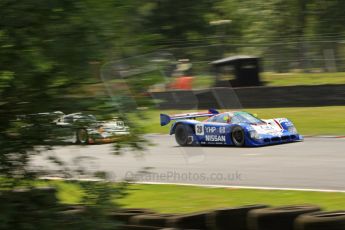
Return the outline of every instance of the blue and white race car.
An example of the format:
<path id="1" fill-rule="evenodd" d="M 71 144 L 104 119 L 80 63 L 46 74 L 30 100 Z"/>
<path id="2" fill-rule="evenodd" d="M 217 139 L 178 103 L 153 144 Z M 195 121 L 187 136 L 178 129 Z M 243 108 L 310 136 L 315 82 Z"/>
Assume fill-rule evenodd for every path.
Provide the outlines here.
<path id="1" fill-rule="evenodd" d="M 160 114 L 160 121 L 162 127 L 168 124 L 173 120 L 175 121 L 170 130 L 170 135 L 175 134 L 175 138 L 177 143 L 182 146 L 195 145 L 232 145 L 240 147 L 243 146 L 260 146 L 285 143 L 289 142 L 302 141 L 303 137 L 299 134 L 291 121 L 286 118 L 260 119 L 253 115 L 247 112 L 241 111 L 219 113 L 217 110 L 211 109 L 207 112 L 200 112 L 172 115 Z M 208 117 L 206 120 L 202 121 L 195 120 L 199 117 Z"/>

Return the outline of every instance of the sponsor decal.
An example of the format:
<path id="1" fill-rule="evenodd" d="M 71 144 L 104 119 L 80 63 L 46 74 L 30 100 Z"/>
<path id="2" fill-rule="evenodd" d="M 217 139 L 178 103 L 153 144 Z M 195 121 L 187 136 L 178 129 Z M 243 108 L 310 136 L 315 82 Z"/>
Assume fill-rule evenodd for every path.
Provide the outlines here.
<path id="1" fill-rule="evenodd" d="M 226 132 L 226 127 L 219 127 L 219 133 L 221 134 L 225 134 Z"/>
<path id="2" fill-rule="evenodd" d="M 226 127 L 224 126 L 225 127 L 221 127 L 207 126 L 209 127 L 205 127 L 205 132 L 209 134 L 219 133 L 220 134 L 225 134 L 226 132 Z"/>
<path id="3" fill-rule="evenodd" d="M 204 124 L 196 124 L 195 127 L 195 131 L 196 135 L 204 135 Z"/>
<path id="4" fill-rule="evenodd" d="M 206 133 L 214 133 L 218 130 L 217 129 L 216 127 L 205 127 Z"/>
<path id="5" fill-rule="evenodd" d="M 205 141 L 214 142 L 226 142 L 226 137 L 223 135 L 206 135 L 205 137 Z"/>
<path id="6" fill-rule="evenodd" d="M 274 121 L 273 119 L 272 121 L 268 121 L 268 124 L 264 125 L 258 125 L 260 126 L 252 125 L 251 128 L 252 128 L 260 134 L 267 134 L 280 136 L 282 133 L 282 129 L 278 126 L 277 125 Z"/>

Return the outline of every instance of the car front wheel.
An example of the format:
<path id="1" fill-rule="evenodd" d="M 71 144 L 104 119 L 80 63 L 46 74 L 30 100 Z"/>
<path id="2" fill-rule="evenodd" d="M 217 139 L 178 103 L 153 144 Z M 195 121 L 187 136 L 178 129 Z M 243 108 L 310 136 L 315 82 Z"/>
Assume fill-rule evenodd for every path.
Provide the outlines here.
<path id="1" fill-rule="evenodd" d="M 231 134 L 232 141 L 235 146 L 240 147 L 244 146 L 245 142 L 245 136 L 243 128 L 239 126 L 235 126 L 232 131 Z"/>
<path id="2" fill-rule="evenodd" d="M 86 129 L 78 129 L 76 135 L 77 139 L 77 143 L 82 144 L 88 144 L 88 140 L 89 138 L 88 133 Z"/>

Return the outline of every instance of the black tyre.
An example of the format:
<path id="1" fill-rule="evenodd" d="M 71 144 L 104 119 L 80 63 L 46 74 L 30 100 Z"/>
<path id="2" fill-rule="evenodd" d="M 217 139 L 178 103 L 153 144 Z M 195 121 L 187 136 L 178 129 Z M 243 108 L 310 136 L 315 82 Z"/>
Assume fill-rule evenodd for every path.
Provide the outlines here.
<path id="1" fill-rule="evenodd" d="M 78 145 L 79 144 L 88 144 L 89 137 L 88 133 L 86 129 L 78 129 L 76 133 L 76 137 Z"/>
<path id="2" fill-rule="evenodd" d="M 332 212 L 322 212 L 310 213 L 302 215 L 296 219 L 295 224 L 295 229 L 298 230 L 344 230 L 345 228 L 345 211 L 334 211 Z"/>
<path id="3" fill-rule="evenodd" d="M 119 226 L 119 227 L 115 229 L 124 230 L 160 230 L 161 228 L 162 227 L 147 226 L 131 225 L 121 225 L 123 226 Z"/>
<path id="4" fill-rule="evenodd" d="M 163 227 L 167 227 L 167 223 L 170 217 L 173 217 L 173 215 L 165 214 L 145 214 L 143 215 L 138 215 L 130 218 L 130 224 L 136 225 L 149 226 Z"/>
<path id="5" fill-rule="evenodd" d="M 235 126 L 232 130 L 231 134 L 231 138 L 234 145 L 238 147 L 241 147 L 245 145 L 245 136 L 243 128 L 239 126 Z"/>
<path id="6" fill-rule="evenodd" d="M 140 215 L 149 214 L 153 214 L 155 213 L 151 210 L 147 209 L 120 209 L 120 210 L 113 212 L 109 213 L 108 216 L 109 218 L 123 223 L 128 224 L 130 219 L 135 216 Z"/>
<path id="7" fill-rule="evenodd" d="M 269 206 L 265 205 L 249 205 L 245 206 L 231 208 L 227 208 L 219 209 L 213 211 L 208 214 L 208 219 L 207 223 L 209 229 L 220 230 L 247 230 L 247 216 L 250 211 L 256 209 L 266 208 Z"/>
<path id="8" fill-rule="evenodd" d="M 182 124 L 178 124 L 175 130 L 175 138 L 177 143 L 181 146 L 186 146 L 190 144 L 191 144 L 190 136 L 192 135 L 192 131 L 190 127 L 186 125 Z"/>
<path id="9" fill-rule="evenodd" d="M 168 227 L 180 229 L 195 229 L 204 230 L 208 229 L 207 226 L 207 217 L 208 213 L 206 212 L 198 212 L 200 213 L 195 213 L 183 215 L 179 215 L 174 217 L 169 218 L 167 223 Z"/>
<path id="10" fill-rule="evenodd" d="M 40 205 L 44 207 L 55 207 L 58 201 L 56 195 L 57 191 L 55 188 L 51 187 L 39 187 L 31 190 L 31 200 L 33 200 L 33 202 Z"/>
<path id="11" fill-rule="evenodd" d="M 320 208 L 316 206 L 309 206 L 303 205 L 305 206 L 287 206 L 270 208 L 258 209 L 250 211 L 248 215 L 248 229 L 251 230 L 294 230 L 294 222 L 297 218 L 299 216 L 303 214 L 320 211 Z"/>

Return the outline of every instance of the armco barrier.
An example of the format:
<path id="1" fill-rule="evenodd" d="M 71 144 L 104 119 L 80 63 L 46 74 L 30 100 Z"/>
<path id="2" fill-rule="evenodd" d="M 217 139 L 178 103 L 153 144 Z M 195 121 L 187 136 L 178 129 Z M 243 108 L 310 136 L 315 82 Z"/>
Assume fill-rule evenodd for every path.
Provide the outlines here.
<path id="1" fill-rule="evenodd" d="M 189 109 L 226 108 L 230 109 L 247 108 L 293 107 L 306 106 L 317 106 L 340 105 L 345 105 L 345 84 L 340 85 L 326 85 L 304 86 L 296 86 L 274 87 L 265 86 L 259 87 L 231 88 L 214 88 L 202 90 L 186 91 L 177 91 L 159 92 L 151 93 L 152 98 L 155 98 L 158 109 Z"/>

